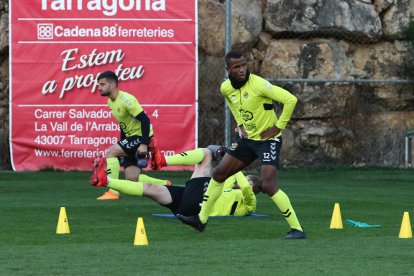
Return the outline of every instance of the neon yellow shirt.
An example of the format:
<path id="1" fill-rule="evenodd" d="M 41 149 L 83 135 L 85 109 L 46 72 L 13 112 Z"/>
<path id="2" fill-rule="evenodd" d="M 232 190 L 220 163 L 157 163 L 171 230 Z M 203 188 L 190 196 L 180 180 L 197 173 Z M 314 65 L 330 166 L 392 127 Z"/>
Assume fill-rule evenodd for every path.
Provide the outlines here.
<path id="1" fill-rule="evenodd" d="M 254 213 L 256 209 L 256 198 L 254 193 L 250 185 L 245 177 L 242 172 L 238 172 L 238 173 L 228 178 L 225 183 L 223 188 L 229 188 L 227 189 L 223 189 L 221 196 L 217 200 L 214 205 L 210 213 L 210 216 L 226 216 L 230 215 L 239 216 L 245 216 Z M 240 188 L 241 189 L 233 189 L 231 188 L 234 184 L 236 180 Z M 237 206 L 233 214 L 231 214 L 232 208 L 235 203 Z"/>
<path id="2" fill-rule="evenodd" d="M 261 140 L 260 135 L 263 131 L 271 127 L 275 126 L 281 129 L 285 129 L 287 124 L 290 119 L 298 99 L 288 91 L 272 84 L 266 80 L 254 74 L 250 74 L 249 79 L 245 85 L 239 89 L 233 88 L 229 79 L 223 82 L 220 89 L 227 102 L 232 113 L 238 125 L 243 125 L 245 130 L 248 135 L 248 139 L 255 140 Z M 280 118 L 278 118 L 272 107 L 272 100 L 284 104 Z M 281 136 L 280 132 L 277 136 Z"/>
<path id="3" fill-rule="evenodd" d="M 120 90 L 114 102 L 108 98 L 108 105 L 111 110 L 113 116 L 119 123 L 126 137 L 134 136 L 135 135 L 142 136 L 141 122 L 135 119 L 136 116 L 143 111 L 143 109 L 136 98 L 132 95 L 128 93 Z M 153 134 L 152 124 L 150 130 L 149 136 L 151 137 Z"/>

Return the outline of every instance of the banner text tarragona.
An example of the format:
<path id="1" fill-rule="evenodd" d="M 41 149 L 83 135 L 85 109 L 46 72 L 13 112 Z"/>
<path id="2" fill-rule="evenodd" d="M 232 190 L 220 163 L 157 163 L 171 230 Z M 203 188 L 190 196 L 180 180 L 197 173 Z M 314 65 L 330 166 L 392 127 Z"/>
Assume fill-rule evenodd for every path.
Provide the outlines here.
<path id="1" fill-rule="evenodd" d="M 41 0 L 42 10 L 65 11 L 81 11 L 85 10 L 92 11 L 98 11 L 107 16 L 115 16 L 119 10 L 126 11 L 151 11 L 155 12 L 160 11 L 166 11 L 167 0 L 84 0 L 86 1 L 80 0 Z"/>

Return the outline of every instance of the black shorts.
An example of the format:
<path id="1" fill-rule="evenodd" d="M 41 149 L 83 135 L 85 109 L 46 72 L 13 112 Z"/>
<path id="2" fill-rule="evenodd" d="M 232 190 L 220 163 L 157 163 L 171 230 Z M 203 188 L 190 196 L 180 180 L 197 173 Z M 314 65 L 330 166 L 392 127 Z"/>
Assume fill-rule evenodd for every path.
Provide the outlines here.
<path id="1" fill-rule="evenodd" d="M 272 165 L 279 168 L 279 158 L 280 152 L 282 145 L 282 137 L 277 137 L 270 140 L 261 141 L 257 141 L 243 138 L 238 140 L 237 143 L 233 144 L 231 148 L 227 152 L 227 153 L 246 164 L 246 166 L 250 164 L 259 157 L 260 162 L 261 160 L 262 165 Z"/>
<path id="2" fill-rule="evenodd" d="M 127 155 L 127 157 L 124 157 L 121 163 L 123 164 L 121 164 L 125 169 L 129 166 L 136 166 L 137 162 L 136 155 L 137 150 L 141 143 L 142 137 L 140 136 L 133 136 L 125 138 L 117 143 Z"/>
<path id="3" fill-rule="evenodd" d="M 191 216 L 196 215 L 200 212 L 201 208 L 201 204 L 203 200 L 204 193 L 207 189 L 209 182 L 211 178 L 207 177 L 200 177 L 196 178 L 193 178 L 187 181 L 185 187 L 171 186 L 166 186 L 172 197 L 172 203 L 167 205 L 161 205 L 170 209 L 173 214 L 177 214 L 178 213 L 187 216 Z"/>

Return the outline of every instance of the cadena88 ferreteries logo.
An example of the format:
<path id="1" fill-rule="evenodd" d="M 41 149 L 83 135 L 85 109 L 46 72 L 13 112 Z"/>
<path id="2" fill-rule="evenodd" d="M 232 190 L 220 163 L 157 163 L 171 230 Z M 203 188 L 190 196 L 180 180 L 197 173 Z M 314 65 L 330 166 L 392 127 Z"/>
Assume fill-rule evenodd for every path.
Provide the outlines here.
<path id="1" fill-rule="evenodd" d="M 48 23 L 41 23 L 37 25 L 37 36 L 39 40 L 52 39 L 53 39 L 53 24 Z"/>

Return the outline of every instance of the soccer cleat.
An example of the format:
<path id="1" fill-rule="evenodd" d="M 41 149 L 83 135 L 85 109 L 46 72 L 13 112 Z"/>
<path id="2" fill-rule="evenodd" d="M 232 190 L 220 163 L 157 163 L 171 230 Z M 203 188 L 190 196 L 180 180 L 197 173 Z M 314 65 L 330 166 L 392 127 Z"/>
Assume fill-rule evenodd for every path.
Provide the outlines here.
<path id="1" fill-rule="evenodd" d="M 295 229 L 291 229 L 284 238 L 285 239 L 306 239 L 306 235 L 304 231 L 302 231 Z"/>
<path id="2" fill-rule="evenodd" d="M 93 174 L 90 179 L 91 186 L 92 185 L 97 187 L 102 186 L 107 186 L 107 176 L 106 169 L 107 171 L 106 158 L 101 156 L 96 159 L 95 160 L 93 166 Z"/>
<path id="3" fill-rule="evenodd" d="M 165 186 L 172 186 L 172 182 L 168 180 L 166 180 L 166 182 Z"/>
<path id="4" fill-rule="evenodd" d="M 180 219 L 182 223 L 186 224 L 192 227 L 200 232 L 204 231 L 205 227 L 206 227 L 206 223 L 202 223 L 200 220 L 198 215 L 194 216 L 184 216 L 180 214 L 176 214 L 177 218 Z"/>
<path id="5" fill-rule="evenodd" d="M 156 137 L 152 137 L 151 141 L 149 146 L 151 154 L 151 169 L 154 170 L 158 170 L 166 166 L 166 160 L 163 154 L 162 154 L 157 146 L 157 142 L 155 138 Z"/>
<path id="6" fill-rule="evenodd" d="M 119 200 L 120 196 L 119 194 L 115 194 L 110 191 L 106 192 L 101 196 L 96 199 L 98 200 Z"/>

